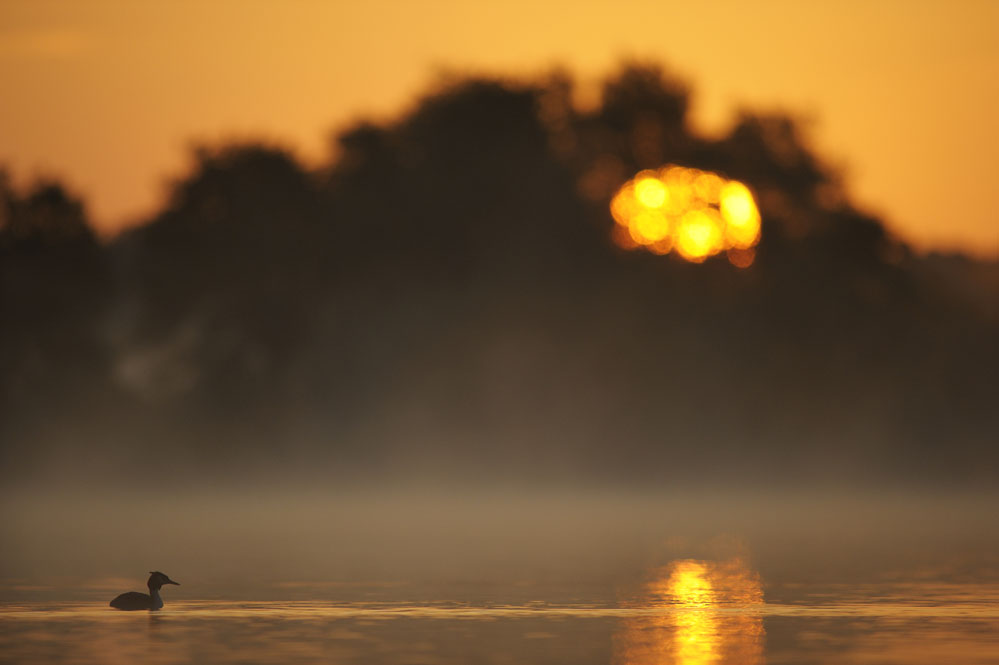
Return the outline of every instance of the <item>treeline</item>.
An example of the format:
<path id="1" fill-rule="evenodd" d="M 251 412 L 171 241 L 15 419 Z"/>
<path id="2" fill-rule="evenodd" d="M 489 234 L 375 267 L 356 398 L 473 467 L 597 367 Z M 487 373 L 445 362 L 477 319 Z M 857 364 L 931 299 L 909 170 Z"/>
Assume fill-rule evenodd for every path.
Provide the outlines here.
<path id="1" fill-rule="evenodd" d="M 288 473 L 332 479 L 395 477 L 532 482 L 757 482 L 776 478 L 844 482 L 923 481 L 986 483 L 996 480 L 999 275 L 996 265 L 959 257 L 917 257 L 875 219 L 853 207 L 837 173 L 812 151 L 789 116 L 744 113 L 726 136 L 710 141 L 687 127 L 689 89 L 654 66 L 628 65 L 606 81 L 600 106 L 583 112 L 572 105 L 572 79 L 561 73 L 536 81 L 465 79 L 443 82 L 392 124 L 359 123 L 333 138 L 328 163 L 311 170 L 281 147 L 262 144 L 224 145 L 197 149 L 192 171 L 171 185 L 168 204 L 145 224 L 102 245 L 93 235 L 82 202 L 55 181 L 20 189 L 0 177 L 0 453 L 9 480 L 44 473 L 101 479 L 154 467 L 166 475 Z M 635 171 L 667 162 L 714 170 L 748 183 L 757 195 L 765 225 L 755 264 L 741 271 L 716 258 L 702 265 L 617 248 L 610 240 L 609 198 Z"/>

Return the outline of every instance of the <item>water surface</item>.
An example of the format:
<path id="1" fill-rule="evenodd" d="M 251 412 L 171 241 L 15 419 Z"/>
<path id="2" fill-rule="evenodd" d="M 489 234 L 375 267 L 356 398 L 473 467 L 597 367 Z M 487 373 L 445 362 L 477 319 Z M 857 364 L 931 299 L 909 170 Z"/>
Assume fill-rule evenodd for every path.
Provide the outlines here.
<path id="1" fill-rule="evenodd" d="M 482 601 L 488 593 L 467 594 L 476 600 L 415 601 L 400 592 L 396 598 L 342 602 L 327 600 L 262 601 L 170 600 L 161 612 L 118 612 L 108 607 L 106 600 L 5 602 L 0 605 L 0 661 L 7 663 L 288 663 L 422 663 L 428 665 L 479 663 L 672 663 L 678 665 L 790 663 L 906 663 L 999 663 L 999 584 L 921 583 L 765 587 L 741 563 L 683 560 L 661 568 L 642 589 L 605 599 Z"/>

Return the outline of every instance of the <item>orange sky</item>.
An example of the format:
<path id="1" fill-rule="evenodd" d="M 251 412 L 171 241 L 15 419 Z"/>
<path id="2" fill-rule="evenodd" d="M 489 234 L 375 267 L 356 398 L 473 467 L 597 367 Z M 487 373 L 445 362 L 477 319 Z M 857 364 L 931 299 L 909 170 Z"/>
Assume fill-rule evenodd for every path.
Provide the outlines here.
<path id="1" fill-rule="evenodd" d="M 660 59 L 693 83 L 695 122 L 707 131 L 723 129 L 738 106 L 791 109 L 814 119 L 812 134 L 820 152 L 845 167 L 855 199 L 920 248 L 959 248 L 982 255 L 999 256 L 999 221 L 993 205 L 999 150 L 999 1 L 948 1 L 726 2 L 508 0 L 501 2 L 370 0 L 358 3 L 328 2 L 40 0 L 0 0 L 0 159 L 20 181 L 40 173 L 60 175 L 85 196 L 97 223 L 107 232 L 151 210 L 160 202 L 165 178 L 183 172 L 190 140 L 256 136 L 280 140 L 311 160 L 323 157 L 329 131 L 361 116 L 392 117 L 443 68 L 530 74 L 561 63 L 592 83 L 626 56 Z"/>

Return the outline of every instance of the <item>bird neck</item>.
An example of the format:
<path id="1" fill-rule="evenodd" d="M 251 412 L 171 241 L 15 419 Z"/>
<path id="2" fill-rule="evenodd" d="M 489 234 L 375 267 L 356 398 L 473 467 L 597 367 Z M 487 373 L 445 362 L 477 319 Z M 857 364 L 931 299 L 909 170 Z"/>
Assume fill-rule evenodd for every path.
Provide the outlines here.
<path id="1" fill-rule="evenodd" d="M 159 609 L 163 607 L 163 603 L 162 599 L 160 595 L 160 587 L 156 586 L 149 586 L 150 595 L 152 600 L 152 605 L 154 609 Z"/>

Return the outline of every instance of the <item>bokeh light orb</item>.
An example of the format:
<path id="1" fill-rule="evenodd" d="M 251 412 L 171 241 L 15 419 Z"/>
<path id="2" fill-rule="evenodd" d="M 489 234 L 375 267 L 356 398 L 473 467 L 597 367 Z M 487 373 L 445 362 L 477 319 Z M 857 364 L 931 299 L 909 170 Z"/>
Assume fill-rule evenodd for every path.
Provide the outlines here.
<path id="1" fill-rule="evenodd" d="M 755 248 L 761 237 L 761 217 L 753 194 L 745 184 L 708 171 L 668 164 L 659 170 L 644 170 L 620 187 L 610 203 L 610 211 L 617 225 L 612 234 L 615 243 L 626 249 L 643 249 L 662 256 L 674 251 L 685 260 L 700 263 L 710 257 L 724 252 L 732 264 L 740 268 L 750 267 L 755 257 Z"/>

